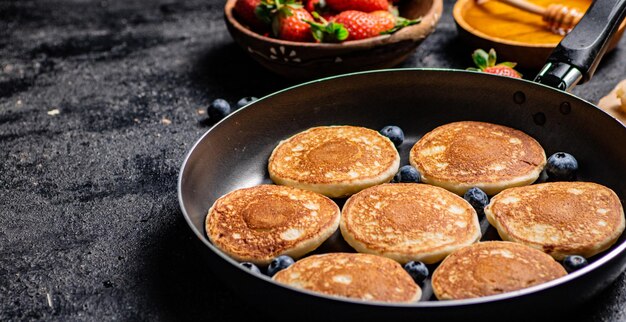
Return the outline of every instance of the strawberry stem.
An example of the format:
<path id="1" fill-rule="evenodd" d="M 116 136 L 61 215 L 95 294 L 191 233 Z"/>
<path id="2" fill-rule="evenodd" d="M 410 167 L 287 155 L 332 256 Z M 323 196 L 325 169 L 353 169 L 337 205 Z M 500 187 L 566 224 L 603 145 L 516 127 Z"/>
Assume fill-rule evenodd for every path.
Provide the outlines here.
<path id="1" fill-rule="evenodd" d="M 405 27 L 417 24 L 421 22 L 421 18 L 413 19 L 408 19 L 401 17 L 397 17 L 396 20 L 395 26 L 388 30 L 381 32 L 381 36 L 383 34 L 392 34 L 396 32 Z"/>
<path id="2" fill-rule="evenodd" d="M 316 11 L 311 14 L 317 19 L 321 21 L 319 22 L 304 20 L 303 21 L 307 23 L 311 26 L 311 31 L 315 39 L 319 42 L 340 42 L 346 40 L 350 34 L 343 24 L 333 22 L 329 22 L 318 14 Z"/>

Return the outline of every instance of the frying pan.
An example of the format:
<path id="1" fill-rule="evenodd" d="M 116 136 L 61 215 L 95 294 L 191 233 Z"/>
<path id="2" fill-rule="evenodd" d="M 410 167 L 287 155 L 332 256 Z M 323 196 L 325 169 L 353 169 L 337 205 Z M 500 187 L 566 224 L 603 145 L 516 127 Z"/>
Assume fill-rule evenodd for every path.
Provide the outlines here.
<path id="1" fill-rule="evenodd" d="M 185 218 L 200 242 L 201 254 L 218 277 L 226 281 L 242 298 L 259 307 L 274 310 L 274 316 L 320 319 L 388 320 L 392 318 L 458 318 L 521 317 L 532 313 L 560 313 L 592 297 L 615 280 L 626 267 L 626 234 L 610 249 L 590 259 L 590 265 L 559 279 L 518 291 L 475 299 L 435 301 L 428 279 L 424 284 L 422 302 L 407 304 L 394 304 L 337 298 L 301 290 L 276 283 L 266 276 L 252 273 L 214 247 L 205 236 L 204 222 L 208 209 L 217 198 L 236 189 L 270 182 L 267 170 L 267 159 L 279 141 L 313 126 L 343 124 L 379 129 L 386 125 L 395 124 L 404 129 L 407 139 L 399 148 L 403 164 L 407 164 L 410 147 L 423 135 L 437 126 L 455 121 L 470 120 L 496 123 L 524 131 L 539 141 L 548 155 L 558 151 L 566 151 L 576 156 L 580 163 L 579 180 L 600 183 L 613 189 L 623 201 L 626 196 L 626 128 L 616 120 L 593 105 L 564 91 L 578 83 L 589 80 L 606 48 L 607 40 L 615 31 L 626 13 L 626 0 L 596 0 L 580 23 L 560 44 L 534 82 L 479 73 L 438 69 L 402 69 L 364 72 L 316 80 L 269 95 L 227 117 L 205 133 L 196 143 L 182 164 L 178 189 L 180 205 Z M 354 251 L 336 234 L 315 252 Z M 486 239 L 498 238 L 492 227 L 481 217 L 481 225 Z"/>

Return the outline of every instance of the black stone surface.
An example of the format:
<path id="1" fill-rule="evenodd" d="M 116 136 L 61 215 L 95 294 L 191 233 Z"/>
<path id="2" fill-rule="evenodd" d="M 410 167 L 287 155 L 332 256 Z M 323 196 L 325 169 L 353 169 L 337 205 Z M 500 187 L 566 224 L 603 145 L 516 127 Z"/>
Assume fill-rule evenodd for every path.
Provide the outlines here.
<path id="1" fill-rule="evenodd" d="M 43 320 L 242 320 L 253 316 L 261 320 L 268 317 L 238 300 L 225 284 L 208 271 L 199 259 L 192 234 L 183 219 L 177 203 L 176 183 L 179 166 L 192 143 L 209 127 L 200 112 L 215 98 L 222 97 L 234 104 L 240 97 L 265 95 L 296 83 L 273 76 L 251 61 L 232 41 L 222 20 L 223 1 L 201 0 L 107 0 L 97 1 L 75 0 L 0 0 L 0 321 Z M 446 0 L 445 13 L 436 31 L 402 67 L 443 67 L 464 68 L 470 65 L 470 50 L 458 42 L 450 12 L 453 1 Z M 626 319 L 626 275 L 622 274 L 614 284 L 584 307 L 571 309 L 577 321 L 613 321 Z M 619 49 L 607 57 L 591 83 L 578 87 L 574 93 L 594 103 L 626 75 L 626 42 L 622 41 Z M 530 78 L 537 71 L 521 71 Z"/>

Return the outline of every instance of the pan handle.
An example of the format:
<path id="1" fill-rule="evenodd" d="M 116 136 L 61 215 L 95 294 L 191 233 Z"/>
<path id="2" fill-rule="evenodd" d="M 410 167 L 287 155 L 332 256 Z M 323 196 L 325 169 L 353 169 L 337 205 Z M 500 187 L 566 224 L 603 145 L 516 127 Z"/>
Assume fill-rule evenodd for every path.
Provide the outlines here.
<path id="1" fill-rule="evenodd" d="M 562 40 L 549 57 L 546 64 L 536 77 L 534 81 L 565 91 L 570 89 L 580 82 L 583 83 L 591 79 L 599 62 L 606 51 L 611 37 L 617 31 L 620 24 L 626 15 L 626 0 L 595 0 L 575 28 Z"/>

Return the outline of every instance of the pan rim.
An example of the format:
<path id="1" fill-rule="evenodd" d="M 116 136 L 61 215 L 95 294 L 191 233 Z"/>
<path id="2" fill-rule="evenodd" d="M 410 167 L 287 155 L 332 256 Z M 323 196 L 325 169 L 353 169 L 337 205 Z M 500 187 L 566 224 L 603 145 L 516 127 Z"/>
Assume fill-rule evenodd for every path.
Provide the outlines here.
<path id="1" fill-rule="evenodd" d="M 204 233 L 198 230 L 192 222 L 184 204 L 184 197 L 182 191 L 183 175 L 190 157 L 205 138 L 216 128 L 227 122 L 235 115 L 249 108 L 253 108 L 255 103 L 293 89 L 338 78 L 377 73 L 398 72 L 448 72 L 472 74 L 479 74 L 485 77 L 503 77 L 515 81 L 531 84 L 562 93 L 574 100 L 583 102 L 621 124 L 617 119 L 591 102 L 567 92 L 561 91 L 546 85 L 523 79 L 518 79 L 479 72 L 445 68 L 392 68 L 357 72 L 332 76 L 309 81 L 285 88 L 267 95 L 252 103 L 237 110 L 215 124 L 199 137 L 185 155 L 179 171 L 177 186 L 177 192 L 180 209 L 189 227 L 200 241 L 214 253 L 235 267 L 265 281 L 288 290 L 328 300 L 339 301 L 353 305 L 372 306 L 382 306 L 392 308 L 440 308 L 459 307 L 483 304 L 500 301 L 510 300 L 546 290 L 567 283 L 584 275 L 589 274 L 626 251 L 626 241 L 616 245 L 614 249 L 608 252 L 584 268 L 561 277 L 541 284 L 510 292 L 476 298 L 440 301 L 420 301 L 408 303 L 395 303 L 375 301 L 368 301 L 334 296 L 302 289 L 276 282 L 271 278 L 263 274 L 254 273 L 238 264 L 239 263 L 222 252 L 209 242 Z"/>

